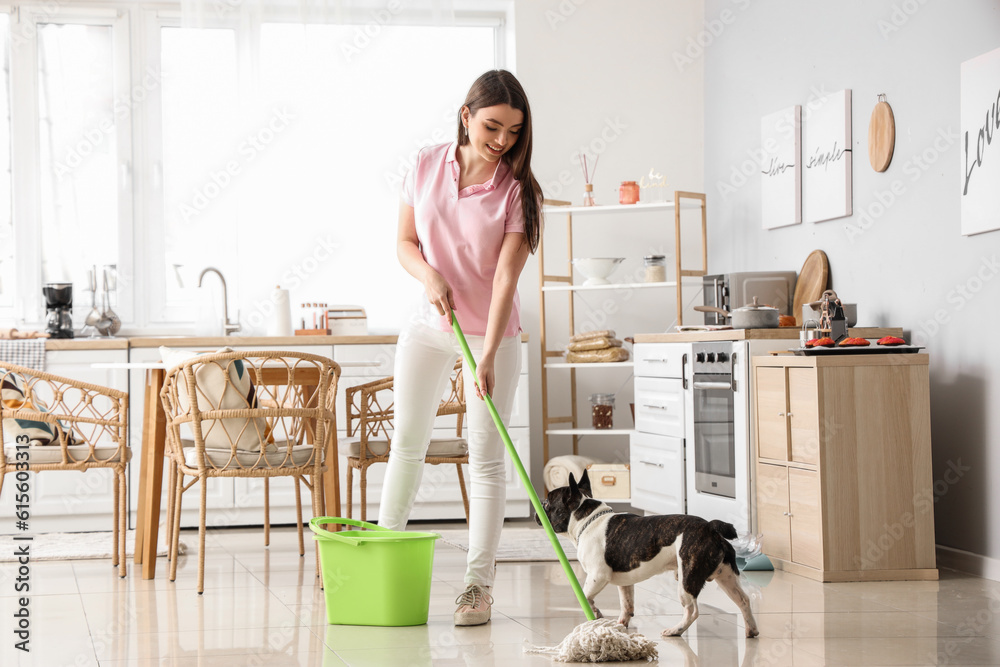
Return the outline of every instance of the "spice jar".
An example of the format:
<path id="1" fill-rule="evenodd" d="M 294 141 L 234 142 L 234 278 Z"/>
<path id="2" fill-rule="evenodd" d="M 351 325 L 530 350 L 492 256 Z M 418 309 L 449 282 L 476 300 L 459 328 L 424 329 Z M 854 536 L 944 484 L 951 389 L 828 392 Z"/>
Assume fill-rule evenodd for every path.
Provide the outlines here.
<path id="1" fill-rule="evenodd" d="M 615 394 L 592 394 L 590 398 L 592 405 L 592 424 L 594 429 L 613 429 L 613 411 Z"/>
<path id="2" fill-rule="evenodd" d="M 666 267 L 664 255 L 648 255 L 643 258 L 645 270 L 644 278 L 644 282 L 649 283 L 666 282 Z"/>
<path id="3" fill-rule="evenodd" d="M 636 181 L 623 181 L 620 186 L 619 191 L 619 200 L 621 204 L 636 204 L 639 200 L 639 187 Z"/>

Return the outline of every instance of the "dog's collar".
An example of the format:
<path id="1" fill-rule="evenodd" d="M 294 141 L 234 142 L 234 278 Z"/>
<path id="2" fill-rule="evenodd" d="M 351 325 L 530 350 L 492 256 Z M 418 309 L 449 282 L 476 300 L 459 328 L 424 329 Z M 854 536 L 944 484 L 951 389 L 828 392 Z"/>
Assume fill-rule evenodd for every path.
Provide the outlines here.
<path id="1" fill-rule="evenodd" d="M 597 519 L 602 516 L 613 512 L 612 508 L 607 508 L 591 515 L 584 523 L 581 529 L 577 532 L 575 540 L 578 544 L 580 538 L 585 530 Z"/>

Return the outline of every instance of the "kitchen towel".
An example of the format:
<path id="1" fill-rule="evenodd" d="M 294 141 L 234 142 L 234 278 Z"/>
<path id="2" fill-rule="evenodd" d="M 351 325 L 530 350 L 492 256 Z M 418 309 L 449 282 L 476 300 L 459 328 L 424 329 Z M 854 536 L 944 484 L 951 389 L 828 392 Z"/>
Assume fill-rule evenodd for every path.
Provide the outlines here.
<path id="1" fill-rule="evenodd" d="M 576 455 L 566 455 L 552 458 L 546 463 L 543 473 L 543 480 L 547 491 L 569 485 L 569 476 L 571 472 L 579 482 L 588 465 L 599 462 L 597 460 L 589 457 Z"/>
<path id="2" fill-rule="evenodd" d="M 267 332 L 267 336 L 292 336 L 289 293 L 287 289 L 281 289 L 279 285 L 272 293 L 271 301 L 274 306 L 274 310 L 272 316 L 268 321 Z"/>
<path id="3" fill-rule="evenodd" d="M 18 365 L 40 371 L 45 371 L 45 349 L 46 339 L 42 338 L 34 339 L 0 340 L 0 362 Z"/>

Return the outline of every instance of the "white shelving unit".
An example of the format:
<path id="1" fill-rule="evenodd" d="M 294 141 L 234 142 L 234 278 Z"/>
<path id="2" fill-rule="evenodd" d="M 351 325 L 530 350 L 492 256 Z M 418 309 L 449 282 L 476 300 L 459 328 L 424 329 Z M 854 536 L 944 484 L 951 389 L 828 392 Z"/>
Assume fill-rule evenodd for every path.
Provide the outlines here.
<path id="1" fill-rule="evenodd" d="M 676 294 L 676 322 L 683 324 L 683 291 L 685 286 L 701 286 L 701 277 L 707 274 L 706 199 L 703 193 L 675 191 L 673 201 L 627 205 L 613 205 L 589 207 L 572 205 L 568 202 L 545 200 L 542 213 L 550 219 L 554 216 L 565 215 L 567 226 L 567 273 L 563 275 L 546 273 L 544 235 L 539 244 L 540 305 L 542 374 L 543 466 L 550 458 L 550 437 L 572 437 L 572 454 L 578 454 L 580 436 L 618 436 L 631 434 L 631 429 L 605 429 L 579 428 L 576 385 L 576 372 L 581 369 L 590 372 L 605 372 L 611 369 L 634 369 L 634 361 L 611 363 L 569 363 L 552 360 L 563 356 L 563 349 L 547 349 L 546 298 L 561 293 L 568 297 L 568 336 L 575 334 L 574 297 L 578 292 L 599 291 L 610 292 L 613 299 L 615 291 L 658 289 L 674 289 Z M 655 283 L 624 283 L 590 286 L 573 284 L 573 219 L 578 216 L 591 217 L 618 213 L 612 218 L 620 222 L 624 216 L 639 212 L 661 212 L 673 218 L 673 237 L 675 261 L 673 280 Z M 683 209 L 701 209 L 701 269 L 683 269 L 681 254 L 681 213 Z M 551 416 L 549 408 L 550 371 L 558 371 L 552 379 L 561 383 L 568 381 L 571 410 L 570 414 Z M 668 222 L 665 226 L 669 244 L 671 227 Z"/>

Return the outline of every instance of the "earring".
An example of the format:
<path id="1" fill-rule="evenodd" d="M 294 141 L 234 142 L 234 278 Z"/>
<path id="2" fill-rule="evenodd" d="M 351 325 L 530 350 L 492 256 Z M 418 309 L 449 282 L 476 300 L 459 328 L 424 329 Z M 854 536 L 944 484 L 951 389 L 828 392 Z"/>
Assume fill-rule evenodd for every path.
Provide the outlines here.
<path id="1" fill-rule="evenodd" d="M 465 127 L 465 134 L 468 138 L 469 134 L 469 130 L 467 125 L 463 127 Z"/>

